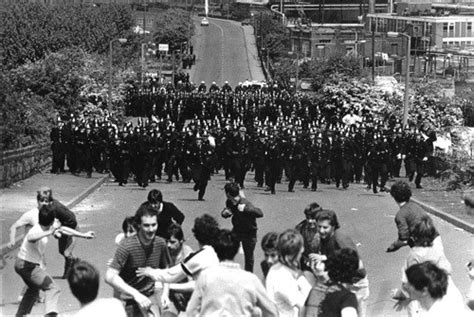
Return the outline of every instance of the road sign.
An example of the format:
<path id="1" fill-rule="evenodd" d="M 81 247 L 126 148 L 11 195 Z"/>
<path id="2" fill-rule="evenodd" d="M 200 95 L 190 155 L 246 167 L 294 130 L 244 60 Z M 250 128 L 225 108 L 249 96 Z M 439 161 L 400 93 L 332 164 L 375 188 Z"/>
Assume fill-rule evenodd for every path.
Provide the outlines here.
<path id="1" fill-rule="evenodd" d="M 168 52 L 169 50 L 169 44 L 159 44 L 159 51 L 162 52 Z"/>

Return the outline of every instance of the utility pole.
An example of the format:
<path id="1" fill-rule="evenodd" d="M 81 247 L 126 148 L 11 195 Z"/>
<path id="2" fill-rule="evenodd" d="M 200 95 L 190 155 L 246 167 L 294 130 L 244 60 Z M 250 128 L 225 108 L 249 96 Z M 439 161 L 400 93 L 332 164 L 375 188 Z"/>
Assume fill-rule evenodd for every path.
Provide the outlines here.
<path id="1" fill-rule="evenodd" d="M 145 37 L 146 31 L 145 33 L 146 27 L 146 15 L 147 5 L 146 0 L 143 0 L 143 34 Z"/>
<path id="2" fill-rule="evenodd" d="M 141 87 L 143 91 L 144 86 L 145 68 L 145 49 L 147 44 L 146 43 L 142 43 L 141 46 Z"/>
<path id="3" fill-rule="evenodd" d="M 375 81 L 375 28 L 374 20 L 371 21 L 372 37 L 372 55 L 372 80 Z"/>

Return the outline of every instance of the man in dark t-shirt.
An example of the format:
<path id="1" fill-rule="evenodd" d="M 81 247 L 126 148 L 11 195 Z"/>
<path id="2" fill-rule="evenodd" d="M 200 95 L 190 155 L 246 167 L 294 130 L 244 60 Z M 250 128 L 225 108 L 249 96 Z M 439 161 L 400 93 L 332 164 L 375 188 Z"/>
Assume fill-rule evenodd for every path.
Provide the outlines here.
<path id="1" fill-rule="evenodd" d="M 168 286 L 166 283 L 159 299 L 159 293 L 155 291 L 155 284 L 154 280 L 147 276 L 141 275 L 137 275 L 137 269 L 142 267 L 159 268 L 163 269 L 168 267 L 170 262 L 170 256 L 164 239 L 156 235 L 158 224 L 158 215 L 157 210 L 149 206 L 147 207 L 139 208 L 135 216 L 139 228 L 137 234 L 123 240 L 120 244 L 106 273 L 105 281 L 120 293 L 120 297 L 125 303 L 127 315 L 132 316 L 147 316 L 149 311 L 153 312 L 155 316 L 159 316 L 160 308 L 169 305 L 168 290 Z"/>

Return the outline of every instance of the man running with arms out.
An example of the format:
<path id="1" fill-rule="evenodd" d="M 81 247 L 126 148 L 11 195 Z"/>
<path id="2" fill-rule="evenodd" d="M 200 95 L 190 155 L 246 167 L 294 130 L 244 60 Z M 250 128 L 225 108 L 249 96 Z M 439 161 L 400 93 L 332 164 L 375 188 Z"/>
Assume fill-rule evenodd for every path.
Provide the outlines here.
<path id="1" fill-rule="evenodd" d="M 39 294 L 40 289 L 45 292 L 45 314 L 48 316 L 56 316 L 58 313 L 57 307 L 59 298 L 60 290 L 49 274 L 45 271 L 44 252 L 49 236 L 66 235 L 76 236 L 82 238 L 91 239 L 95 237 L 94 232 L 90 231 L 83 234 L 66 227 L 57 227 L 53 226 L 55 215 L 52 205 L 45 205 L 40 208 L 38 216 L 38 223 L 33 226 L 25 237 L 20 248 L 15 264 L 15 270 L 20 276 L 28 287 L 17 310 L 16 316 L 24 316 L 29 314 Z"/>

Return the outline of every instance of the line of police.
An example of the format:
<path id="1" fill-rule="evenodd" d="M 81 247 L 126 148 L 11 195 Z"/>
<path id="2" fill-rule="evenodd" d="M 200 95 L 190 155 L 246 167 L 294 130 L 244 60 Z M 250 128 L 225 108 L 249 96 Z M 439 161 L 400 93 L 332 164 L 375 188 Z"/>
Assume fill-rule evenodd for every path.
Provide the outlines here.
<path id="1" fill-rule="evenodd" d="M 232 178 L 243 188 L 247 171 L 254 170 L 256 184 L 275 195 L 275 185 L 281 182 L 284 175 L 288 181 L 288 191 L 293 192 L 296 181 L 301 181 L 305 188 L 317 189 L 318 181 L 328 183 L 335 181 L 337 187 L 347 188 L 350 182 L 364 182 L 375 192 L 385 190 L 385 183 L 389 177 L 400 177 L 401 161 L 405 161 L 406 174 L 411 181 L 416 173 L 415 185 L 420 187 L 426 164 L 433 150 L 432 143 L 436 138 L 434 134 L 425 139 L 422 134 L 414 129 L 402 132 L 398 120 L 389 128 L 366 111 L 359 111 L 361 118 L 354 114 L 354 109 L 350 109 L 349 114 L 319 107 L 314 111 L 308 103 L 301 102 L 303 97 L 274 89 L 267 94 L 258 89 L 234 92 L 224 86 L 222 90 L 183 95 L 178 91 L 165 92 L 164 103 L 158 106 L 154 103 L 149 120 L 142 120 L 135 128 L 129 123 L 119 129 L 109 118 L 61 121 L 51 132 L 53 156 L 53 172 L 64 172 L 65 160 L 71 173 L 86 172 L 89 178 L 93 169 L 101 173 L 110 171 L 120 185 L 127 184 L 130 174 L 134 175 L 139 186 L 146 187 L 148 183 L 162 178 L 164 172 L 168 183 L 181 178 L 183 182 L 194 181 L 199 200 L 203 200 L 208 181 L 213 173 L 224 168 L 226 179 Z M 187 104 L 191 104 L 195 107 L 190 113 Z M 347 116 L 359 119 L 346 121 Z M 194 118 L 185 120 L 190 114 Z"/>

